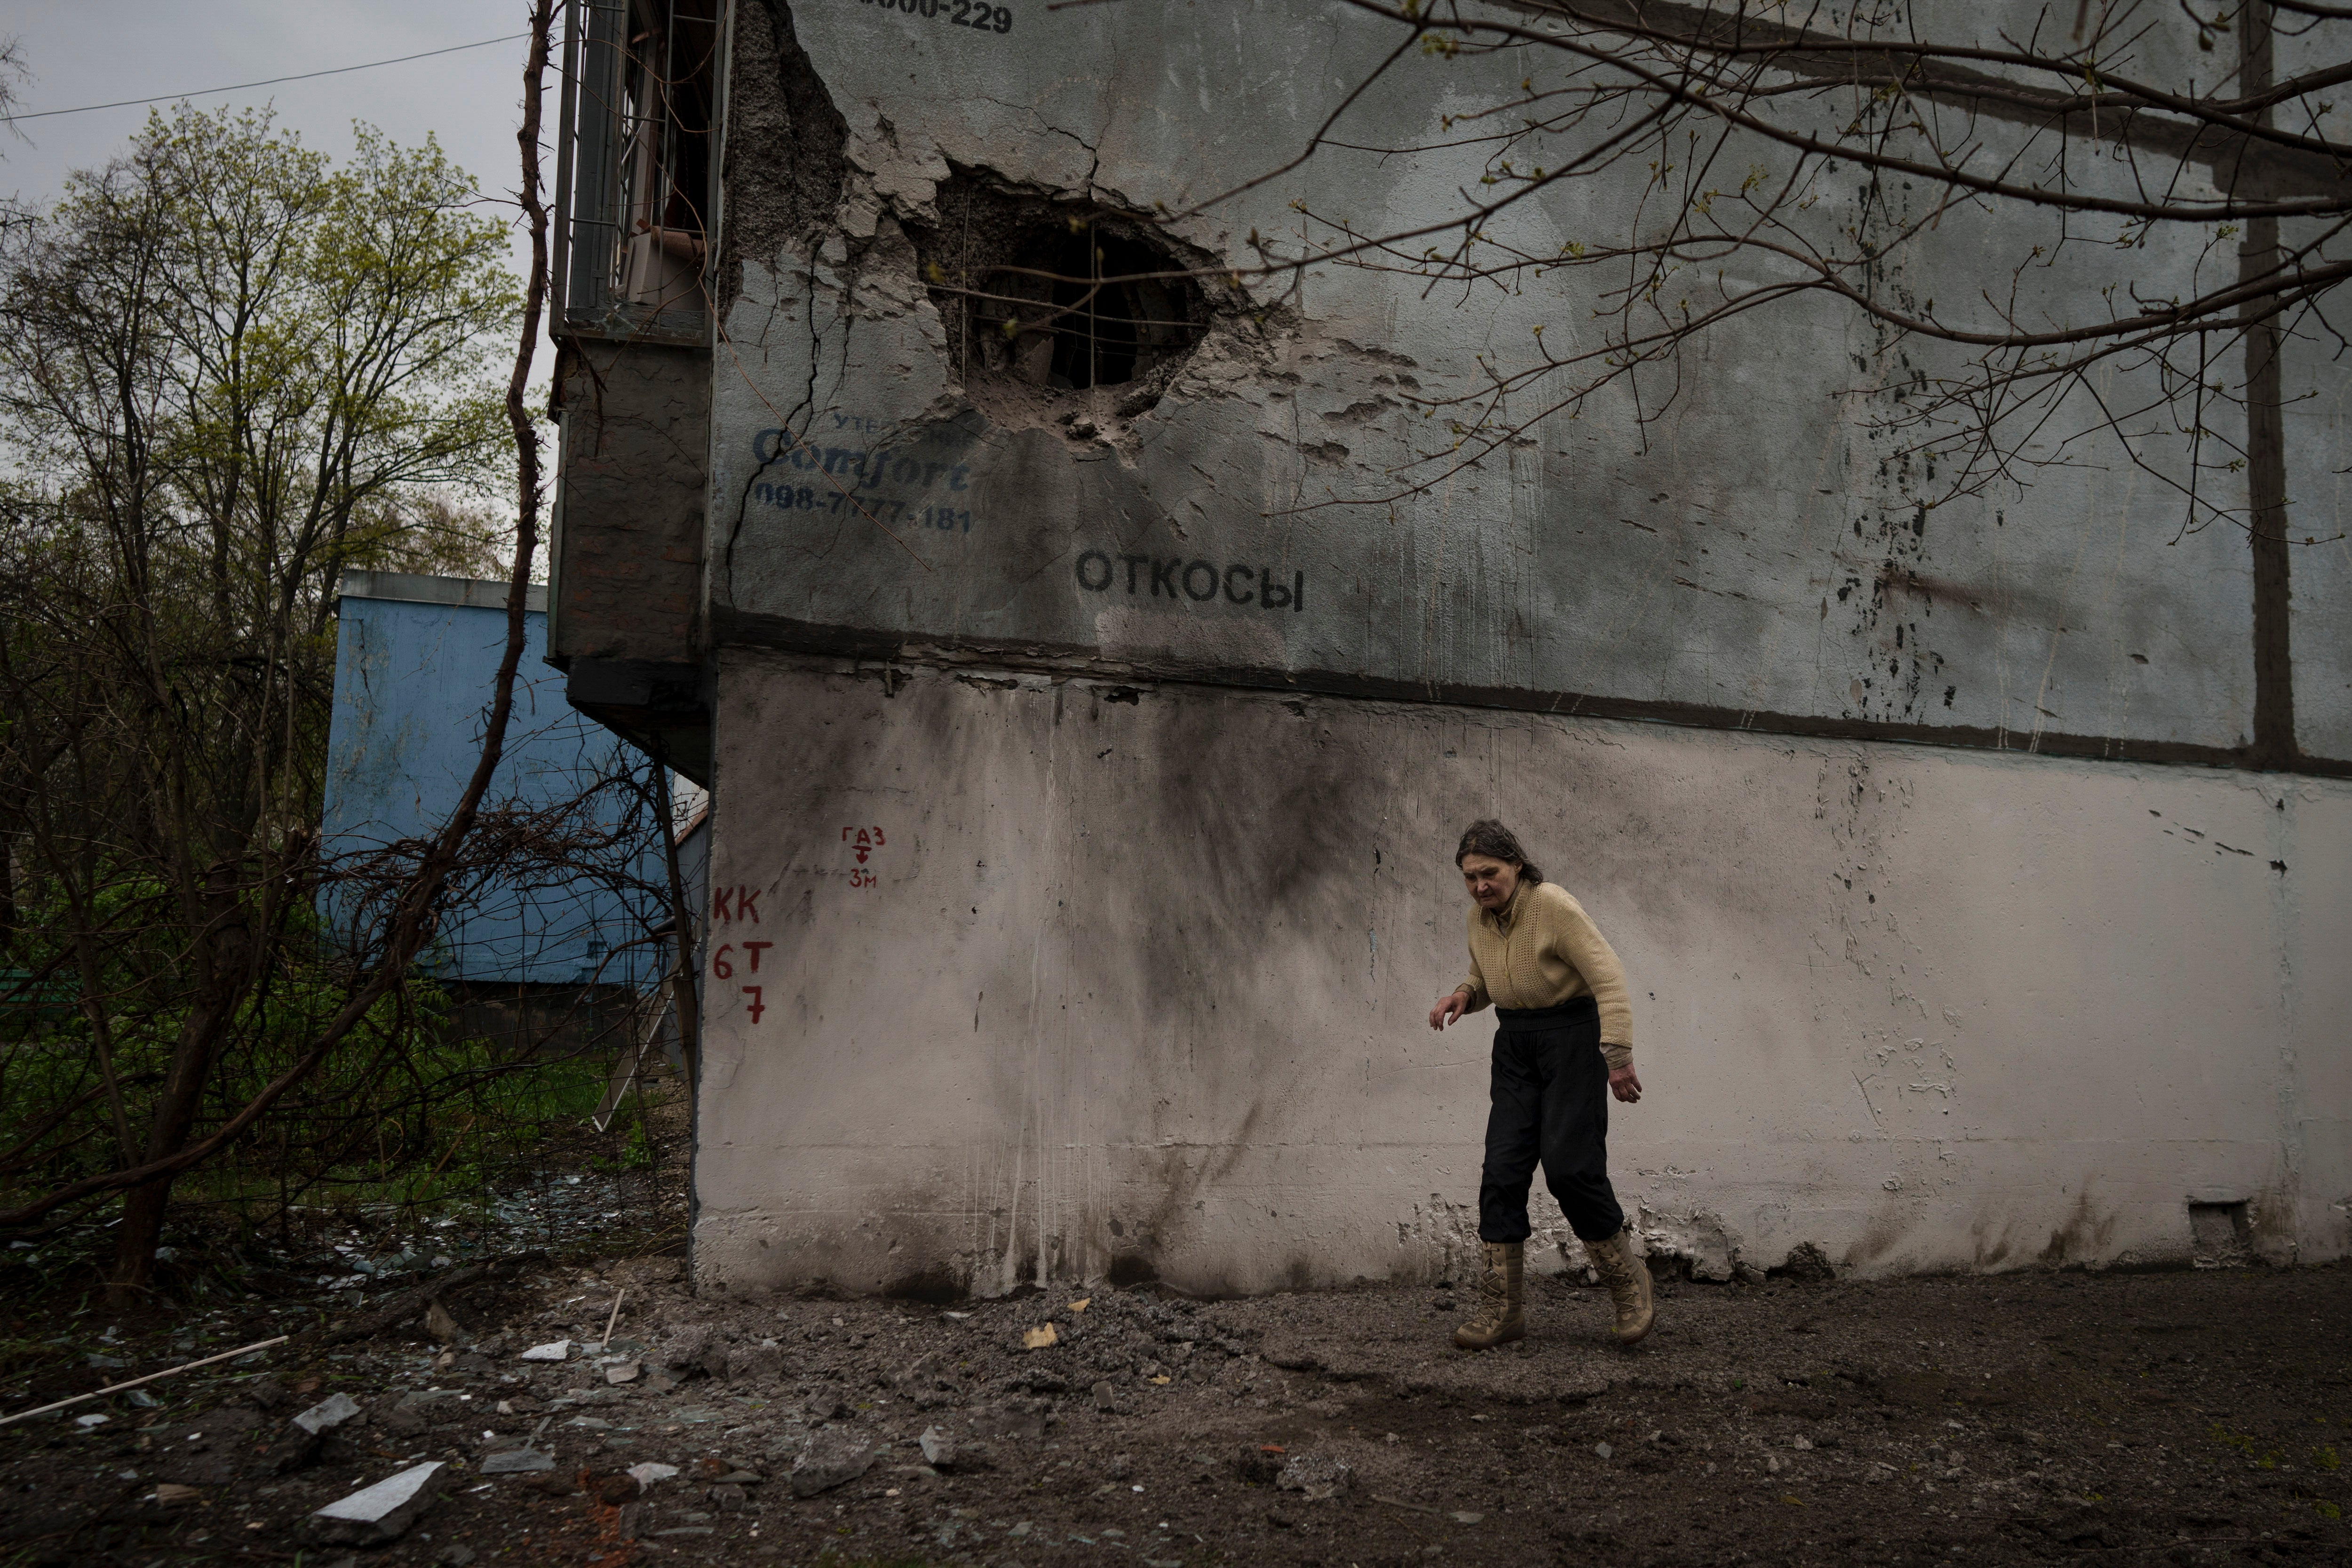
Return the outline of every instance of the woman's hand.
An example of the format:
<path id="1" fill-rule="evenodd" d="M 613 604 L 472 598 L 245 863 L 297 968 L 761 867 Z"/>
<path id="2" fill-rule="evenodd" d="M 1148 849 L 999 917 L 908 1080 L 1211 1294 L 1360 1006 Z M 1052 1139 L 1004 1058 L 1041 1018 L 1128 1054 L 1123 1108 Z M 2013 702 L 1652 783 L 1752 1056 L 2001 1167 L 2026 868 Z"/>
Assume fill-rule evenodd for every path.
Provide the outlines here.
<path id="1" fill-rule="evenodd" d="M 1642 1086 L 1633 1068 L 1629 1065 L 1622 1068 L 1612 1069 L 1609 1074 L 1609 1087 L 1613 1097 L 1621 1102 L 1636 1103 L 1642 1097 Z"/>
<path id="2" fill-rule="evenodd" d="M 1457 990 L 1437 1003 L 1431 1010 L 1428 1020 L 1432 1030 L 1441 1030 L 1458 1019 L 1467 1012 L 1470 999 L 1466 993 Z"/>

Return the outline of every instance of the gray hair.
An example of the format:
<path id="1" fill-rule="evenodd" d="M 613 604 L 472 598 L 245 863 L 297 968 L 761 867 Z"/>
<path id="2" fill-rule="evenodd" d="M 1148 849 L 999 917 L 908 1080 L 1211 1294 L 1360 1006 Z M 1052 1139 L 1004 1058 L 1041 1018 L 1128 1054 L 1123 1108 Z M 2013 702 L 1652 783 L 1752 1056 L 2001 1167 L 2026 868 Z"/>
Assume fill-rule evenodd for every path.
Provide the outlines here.
<path id="1" fill-rule="evenodd" d="M 1455 858 L 1457 868 L 1468 856 L 1475 854 L 1504 861 L 1517 866 L 1521 880 L 1531 884 L 1539 883 L 1544 879 L 1542 871 L 1530 861 L 1515 834 L 1497 819 L 1480 819 L 1471 824 L 1462 834 Z"/>

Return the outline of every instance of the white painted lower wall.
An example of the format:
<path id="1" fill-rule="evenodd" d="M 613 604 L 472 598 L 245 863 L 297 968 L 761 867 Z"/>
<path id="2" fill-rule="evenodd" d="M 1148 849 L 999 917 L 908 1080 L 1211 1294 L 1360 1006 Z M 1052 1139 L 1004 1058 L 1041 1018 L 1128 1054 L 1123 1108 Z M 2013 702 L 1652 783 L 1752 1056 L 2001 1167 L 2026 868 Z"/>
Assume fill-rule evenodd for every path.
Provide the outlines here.
<path id="1" fill-rule="evenodd" d="M 1433 1276 L 1457 1260 L 1475 1226 L 1490 1018 L 1433 1036 L 1426 1011 L 1462 974 L 1464 898 L 1450 854 L 1466 820 L 1499 815 L 1597 919 L 1629 968 L 1644 1100 L 1612 1117 L 1612 1175 L 1653 1245 L 1692 1253 L 1702 1270 L 1776 1266 L 1806 1241 L 1853 1273 L 2188 1261 L 2190 1200 L 2248 1203 L 2257 1250 L 2278 1262 L 2343 1257 L 2352 1189 L 2352 785 L 2307 778 L 1878 745 L 1195 687 L 1134 688 L 984 671 L 892 670 L 729 651 L 721 668 L 693 1268 L 704 1288 L 1000 1292 L 1049 1279 L 1158 1278 L 1202 1292 Z M 1538 1179 L 1539 1233 L 1567 1235 Z"/>

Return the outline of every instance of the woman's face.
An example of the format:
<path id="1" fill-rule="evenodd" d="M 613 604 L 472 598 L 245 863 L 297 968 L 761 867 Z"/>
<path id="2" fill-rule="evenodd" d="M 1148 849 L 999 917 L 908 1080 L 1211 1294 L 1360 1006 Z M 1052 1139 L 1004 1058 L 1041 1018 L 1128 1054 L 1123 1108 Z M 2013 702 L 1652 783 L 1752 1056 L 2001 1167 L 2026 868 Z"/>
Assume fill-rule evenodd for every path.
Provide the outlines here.
<path id="1" fill-rule="evenodd" d="M 1469 895 L 1484 910 L 1497 910 L 1508 903 L 1518 881 L 1519 868 L 1512 863 L 1472 853 L 1459 863 Z"/>

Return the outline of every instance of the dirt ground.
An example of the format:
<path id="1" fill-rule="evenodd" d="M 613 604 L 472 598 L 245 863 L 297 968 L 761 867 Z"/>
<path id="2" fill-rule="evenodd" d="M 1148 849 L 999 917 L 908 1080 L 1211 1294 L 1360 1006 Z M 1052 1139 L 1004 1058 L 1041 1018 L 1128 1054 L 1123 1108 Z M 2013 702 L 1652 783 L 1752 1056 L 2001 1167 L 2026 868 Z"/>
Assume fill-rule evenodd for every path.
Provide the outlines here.
<path id="1" fill-rule="evenodd" d="M 1658 1332 L 1632 1353 L 1605 1343 L 1606 1296 L 1564 1278 L 1531 1281 L 1529 1341 L 1480 1355 L 1449 1346 L 1467 1291 L 1399 1286 L 1212 1302 L 1105 1288 L 946 1306 L 869 1300 L 705 1301 L 688 1293 L 676 1257 L 543 1266 L 450 1300 L 445 1348 L 414 1327 L 326 1350 L 273 1352 L 156 1384 L 152 1408 L 119 1396 L 0 1429 L 0 1563 L 184 1563 L 992 1564 L 1278 1563 L 1358 1568 L 1445 1561 L 1677 1563 L 2352 1562 L 2339 1458 L 2352 1415 L 2352 1270 L 2020 1274 L 1871 1282 L 1662 1283 Z M 101 1342 L 93 1314 L 11 1373 L 5 1409 L 169 1363 L 286 1321 L 258 1303 Z M 366 1549 L 319 1542 L 304 1517 L 355 1489 L 433 1459 L 448 1485 L 395 1543 Z M 287 1418 L 341 1390 L 363 1410 L 316 1444 L 295 1441 Z M 499 1452 L 536 1445 L 551 1469 L 492 1476 Z M 570 1339 L 563 1363 L 521 1361 L 526 1347 Z"/>

